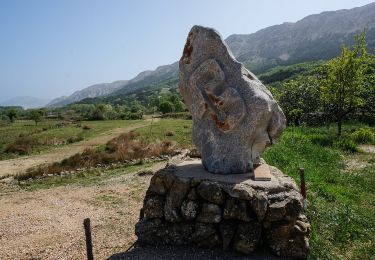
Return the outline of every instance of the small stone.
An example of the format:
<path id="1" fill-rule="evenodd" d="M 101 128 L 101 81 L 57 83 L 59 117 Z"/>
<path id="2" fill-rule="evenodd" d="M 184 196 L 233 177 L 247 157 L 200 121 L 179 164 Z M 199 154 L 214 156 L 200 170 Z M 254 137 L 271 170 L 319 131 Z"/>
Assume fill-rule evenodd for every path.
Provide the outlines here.
<path id="1" fill-rule="evenodd" d="M 188 179 L 180 178 L 176 178 L 166 198 L 166 201 L 164 211 L 164 215 L 166 220 L 172 222 L 177 222 L 181 221 L 180 210 L 180 209 L 182 202 L 190 188 L 190 182 Z"/>
<path id="2" fill-rule="evenodd" d="M 193 237 L 193 241 L 197 243 L 208 238 L 216 233 L 216 228 L 215 230 L 214 224 L 208 223 L 203 223 L 197 222 L 195 225 L 195 230 L 192 237 Z"/>
<path id="3" fill-rule="evenodd" d="M 281 202 L 276 202 L 270 205 L 267 212 L 266 217 L 267 222 L 271 222 L 278 221 L 283 219 L 286 213 L 286 201 L 279 201 Z"/>
<path id="4" fill-rule="evenodd" d="M 242 183 L 238 184 L 231 184 L 223 185 L 223 189 L 228 193 L 230 197 L 232 197 L 245 200 L 249 200 L 249 201 L 253 199 L 256 193 L 256 191 L 249 185 Z"/>
<path id="5" fill-rule="evenodd" d="M 217 205 L 216 204 L 204 203 L 202 206 L 201 211 L 198 216 L 197 219 L 198 222 L 211 223 L 219 223 L 221 220 L 222 216 L 221 208 Z"/>
<path id="6" fill-rule="evenodd" d="M 237 222 L 232 220 L 223 220 L 220 224 L 220 234 L 222 238 L 223 242 L 223 250 L 227 250 L 236 232 L 237 226 Z"/>
<path id="7" fill-rule="evenodd" d="M 235 199 L 236 198 L 228 198 L 226 201 L 224 209 L 223 218 L 226 219 L 235 219 L 245 221 L 249 221 L 252 219 L 249 215 L 249 209 L 247 201 Z"/>
<path id="8" fill-rule="evenodd" d="M 182 245 L 191 243 L 191 238 L 194 230 L 194 226 L 189 223 L 166 223 L 158 219 L 145 219 L 138 222 L 135 227 L 135 233 L 138 237 L 138 241 L 142 244 L 159 244 Z"/>
<path id="9" fill-rule="evenodd" d="M 266 214 L 268 205 L 268 202 L 266 194 L 262 192 L 258 192 L 254 197 L 251 202 L 251 206 L 253 210 L 256 214 L 257 218 L 259 222 L 263 221 L 264 218 Z"/>
<path id="10" fill-rule="evenodd" d="M 156 195 L 157 196 L 152 196 L 146 197 L 144 203 L 144 208 L 143 206 L 145 216 L 147 219 L 158 218 L 163 218 L 164 216 L 164 197 Z"/>
<path id="11" fill-rule="evenodd" d="M 198 199 L 198 195 L 195 188 L 193 186 L 189 192 L 187 198 L 190 200 L 196 200 Z"/>
<path id="12" fill-rule="evenodd" d="M 235 236 L 233 240 L 233 246 L 236 251 L 246 254 L 250 254 L 250 253 L 254 252 L 255 249 L 257 244 L 259 243 L 261 235 L 261 225 L 258 223 L 254 221 L 255 222 L 240 223 L 238 226 Z"/>
<path id="13" fill-rule="evenodd" d="M 204 199 L 209 202 L 217 204 L 222 204 L 224 203 L 225 197 L 224 193 L 217 182 L 204 181 L 200 183 L 200 184 L 197 188 L 197 193 Z"/>
<path id="14" fill-rule="evenodd" d="M 165 195 L 167 191 L 165 185 L 164 187 L 164 182 L 161 175 L 160 174 L 156 174 L 151 178 L 150 185 L 148 191 L 148 192 L 155 193 L 161 195 Z"/>
<path id="15" fill-rule="evenodd" d="M 188 220 L 193 220 L 196 218 L 199 206 L 198 202 L 189 200 L 187 200 L 183 202 L 181 208 L 181 214 L 184 219 L 190 221 Z"/>

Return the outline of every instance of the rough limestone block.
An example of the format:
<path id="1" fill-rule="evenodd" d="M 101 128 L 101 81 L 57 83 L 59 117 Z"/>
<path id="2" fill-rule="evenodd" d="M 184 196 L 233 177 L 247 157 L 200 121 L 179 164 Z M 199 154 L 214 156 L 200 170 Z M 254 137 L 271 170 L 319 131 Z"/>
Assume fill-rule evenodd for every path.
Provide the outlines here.
<path id="1" fill-rule="evenodd" d="M 193 121 L 192 138 L 201 155 L 203 164 L 209 172 L 222 174 L 243 173 L 253 170 L 253 163 L 259 163 L 260 154 L 280 136 L 285 126 L 285 117 L 269 90 L 250 72 L 240 63 L 236 61 L 226 44 L 218 33 L 214 29 L 198 26 L 194 26 L 189 33 L 182 56 L 179 63 L 179 87 L 186 104 L 192 115 Z"/>
<path id="2" fill-rule="evenodd" d="M 309 251 L 309 243 L 310 225 L 302 210 L 302 197 L 298 190 L 294 181 L 276 168 L 270 166 L 271 172 L 271 181 L 255 181 L 249 178 L 249 174 L 221 175 L 213 174 L 204 169 L 200 160 L 193 160 L 158 171 L 152 178 L 143 206 L 145 216 L 136 224 L 136 233 L 140 243 L 153 244 L 168 244 L 172 245 L 193 244 L 203 247 L 220 247 L 227 250 L 231 249 L 249 255 L 262 245 L 276 255 L 301 258 L 306 257 Z M 154 193 L 161 190 L 160 183 L 164 183 L 165 192 Z"/>

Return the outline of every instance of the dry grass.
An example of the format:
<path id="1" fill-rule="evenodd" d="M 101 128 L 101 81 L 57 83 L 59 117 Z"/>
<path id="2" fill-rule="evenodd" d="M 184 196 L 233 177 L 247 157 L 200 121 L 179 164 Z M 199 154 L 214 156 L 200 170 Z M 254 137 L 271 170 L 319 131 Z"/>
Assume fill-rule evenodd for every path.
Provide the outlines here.
<path id="1" fill-rule="evenodd" d="M 153 143 L 149 143 L 145 141 L 137 140 L 138 134 L 133 131 L 121 135 L 109 141 L 106 145 L 105 150 L 91 149 L 86 149 L 83 153 L 78 153 L 60 162 L 45 166 L 30 169 L 24 173 L 17 176 L 17 180 L 23 180 L 49 174 L 58 174 L 65 171 L 72 171 L 81 168 L 86 168 L 95 167 L 99 165 L 106 165 L 119 162 L 124 163 L 128 162 L 131 160 L 141 160 L 145 158 L 156 157 L 164 155 L 171 155 L 175 153 L 175 147 L 174 142 L 168 140 L 166 141 L 160 141 Z"/>
<path id="2" fill-rule="evenodd" d="M 5 148 L 4 152 L 9 153 L 14 153 L 22 155 L 29 154 L 32 150 L 33 148 L 39 144 L 37 139 L 32 137 L 19 137 L 13 142 L 8 144 Z"/>

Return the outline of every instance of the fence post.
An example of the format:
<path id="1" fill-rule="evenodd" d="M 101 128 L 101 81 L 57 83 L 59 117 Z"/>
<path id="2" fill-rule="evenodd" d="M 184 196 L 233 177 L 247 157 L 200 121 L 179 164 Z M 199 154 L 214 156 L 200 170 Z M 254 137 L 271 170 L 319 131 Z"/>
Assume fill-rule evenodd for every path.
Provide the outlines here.
<path id="1" fill-rule="evenodd" d="M 84 218 L 84 226 L 85 232 L 86 244 L 87 260 L 93 260 L 93 251 L 92 238 L 91 233 L 90 218 L 86 218 L 85 220 Z"/>
<path id="2" fill-rule="evenodd" d="M 307 206 L 306 201 L 307 195 L 305 179 L 305 172 L 304 168 L 300 168 L 299 170 L 300 176 L 300 191 L 303 198 L 303 206 L 305 210 Z"/>

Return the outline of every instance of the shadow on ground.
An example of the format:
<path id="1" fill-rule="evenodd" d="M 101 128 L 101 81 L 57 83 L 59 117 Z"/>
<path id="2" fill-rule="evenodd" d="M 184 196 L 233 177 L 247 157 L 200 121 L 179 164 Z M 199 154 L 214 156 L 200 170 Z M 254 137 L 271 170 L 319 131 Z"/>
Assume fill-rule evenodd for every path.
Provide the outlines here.
<path id="1" fill-rule="evenodd" d="M 171 259 L 185 260 L 198 259 L 203 259 L 207 260 L 216 259 L 224 260 L 228 259 L 249 259 L 256 260 L 260 259 L 271 260 L 284 260 L 289 258 L 276 257 L 266 252 L 257 252 L 254 254 L 247 256 L 235 253 L 235 252 L 224 251 L 219 249 L 207 249 L 199 248 L 191 246 L 178 246 L 156 245 L 134 245 L 136 246 L 127 252 L 119 253 L 115 254 L 108 258 L 108 260 L 115 260 L 138 259 L 146 260 Z"/>

